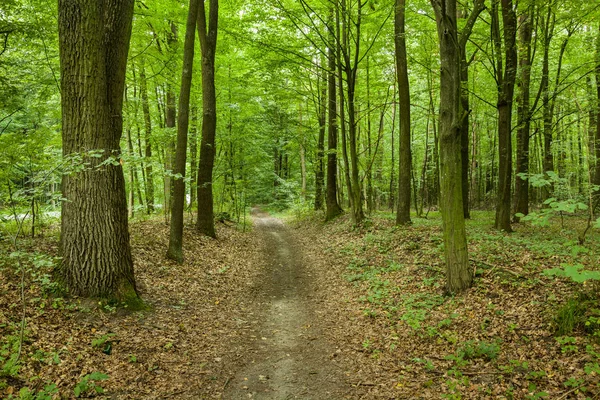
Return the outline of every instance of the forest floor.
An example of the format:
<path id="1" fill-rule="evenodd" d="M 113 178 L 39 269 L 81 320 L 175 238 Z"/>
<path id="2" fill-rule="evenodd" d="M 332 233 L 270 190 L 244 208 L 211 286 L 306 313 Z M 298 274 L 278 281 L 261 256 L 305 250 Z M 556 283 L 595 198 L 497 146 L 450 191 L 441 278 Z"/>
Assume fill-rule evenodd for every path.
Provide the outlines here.
<path id="1" fill-rule="evenodd" d="M 252 229 L 219 223 L 216 240 L 196 236 L 191 226 L 185 230 L 185 262 L 180 265 L 164 259 L 169 227 L 159 218 L 130 224 L 138 287 L 150 310 L 137 312 L 60 296 L 49 277 L 57 250 L 56 228 L 48 227 L 42 237 L 20 241 L 21 251 L 0 261 L 0 398 L 43 400 L 57 398 L 158 399 L 535 399 L 600 399 L 600 309 L 597 286 L 544 275 L 543 270 L 573 264 L 596 270 L 600 264 L 600 240 L 597 230 L 590 233 L 585 245 L 578 244 L 574 230 L 581 228 L 575 220 L 541 229 L 521 223 L 512 235 L 491 230 L 490 213 L 477 213 L 468 224 L 470 257 L 477 276 L 473 288 L 459 296 L 445 296 L 440 219 L 434 214 L 407 227 L 395 227 L 389 215 L 377 214 L 361 229 L 354 228 L 346 215 L 326 225 L 318 213 L 283 221 L 255 209 Z M 12 252 L 5 234 L 0 246 L 7 254 Z M 21 321 L 26 323 L 21 347 Z"/>

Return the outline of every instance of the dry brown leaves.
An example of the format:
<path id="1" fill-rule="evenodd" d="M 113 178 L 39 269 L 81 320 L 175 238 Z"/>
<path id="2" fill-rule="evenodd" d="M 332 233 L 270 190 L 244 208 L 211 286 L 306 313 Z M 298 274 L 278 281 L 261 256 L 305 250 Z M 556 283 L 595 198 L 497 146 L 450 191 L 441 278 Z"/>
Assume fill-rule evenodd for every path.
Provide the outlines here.
<path id="1" fill-rule="evenodd" d="M 98 383 L 105 389 L 105 396 L 112 399 L 219 398 L 227 381 L 236 369 L 244 351 L 235 345 L 251 326 L 245 321 L 249 298 L 253 288 L 259 249 L 253 235 L 222 225 L 217 228 L 218 241 L 199 236 L 190 228 L 186 228 L 184 240 L 185 261 L 181 266 L 165 259 L 169 229 L 164 223 L 155 220 L 132 224 L 131 229 L 137 281 L 144 300 L 152 307 L 151 311 L 137 313 L 103 312 L 82 302 L 75 310 L 69 310 L 50 298 L 44 299 L 38 288 L 34 286 L 27 290 L 27 340 L 24 347 L 23 366 L 17 379 L 8 379 L 0 397 L 15 393 L 23 386 L 38 390 L 51 381 L 59 386 L 61 398 L 73 398 L 73 387 L 87 374 L 97 371 L 108 374 L 109 380 Z M 19 323 L 20 315 L 14 305 L 19 303 L 19 277 L 6 268 L 3 273 L 0 289 L 0 331 L 2 335 L 15 334 L 8 331 L 7 322 Z M 111 354 L 102 353 L 107 344 L 98 344 L 103 338 L 112 343 Z M 46 353 L 42 361 L 35 361 L 36 354 L 40 355 Z M 78 299 L 71 299 L 68 304 L 78 304 Z"/>
<path id="2" fill-rule="evenodd" d="M 595 374 L 585 374 L 584 365 L 594 359 L 586 351 L 586 344 L 599 353 L 600 346 L 580 331 L 572 334 L 577 342 L 577 350 L 564 352 L 555 338 L 552 320 L 556 307 L 574 293 L 575 286 L 563 280 L 554 280 L 541 276 L 542 269 L 559 266 L 564 257 L 528 249 L 526 244 L 517 252 L 502 241 L 505 235 L 489 230 L 490 237 L 472 239 L 469 246 L 473 265 L 480 265 L 474 287 L 464 294 L 453 298 L 443 296 L 443 261 L 439 249 L 442 239 L 438 223 L 394 229 L 390 221 L 374 219 L 372 226 L 359 232 L 352 230 L 349 219 L 344 217 L 335 222 L 324 224 L 315 219 L 296 223 L 297 236 L 301 237 L 305 251 L 311 253 L 312 272 L 321 286 L 325 330 L 329 341 L 336 343 L 347 366 L 346 372 L 356 389 L 356 398 L 373 399 L 503 399 L 534 399 L 546 392 L 551 399 L 582 399 L 600 397 L 599 377 Z M 457 368 L 455 360 L 448 360 L 469 342 L 499 343 L 499 353 L 495 360 L 476 358 Z M 377 280 L 354 279 L 350 275 L 363 271 L 386 267 L 392 263 L 402 266 L 396 271 L 379 272 L 380 279 L 389 283 L 377 285 Z M 588 393 L 565 384 L 570 379 L 578 379 L 587 387 Z M 378 287 L 388 288 L 381 305 L 376 296 Z M 420 310 L 424 310 L 417 328 L 411 326 Z M 587 260 L 592 263 L 599 261 L 595 252 Z M 531 231 L 519 234 L 526 237 Z"/>

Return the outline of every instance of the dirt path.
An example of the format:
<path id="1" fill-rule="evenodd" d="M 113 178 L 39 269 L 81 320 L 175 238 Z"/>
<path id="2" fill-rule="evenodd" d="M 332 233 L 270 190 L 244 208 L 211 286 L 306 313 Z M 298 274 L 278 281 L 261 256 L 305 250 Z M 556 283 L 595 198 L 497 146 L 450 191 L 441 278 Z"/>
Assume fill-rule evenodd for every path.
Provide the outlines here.
<path id="1" fill-rule="evenodd" d="M 318 311 L 310 276 L 304 271 L 302 252 L 297 246 L 293 237 L 281 221 L 255 209 L 254 218 L 256 233 L 262 238 L 264 258 L 264 278 L 257 286 L 257 313 L 260 317 L 259 327 L 248 338 L 245 356 L 247 363 L 228 384 L 223 398 L 233 400 L 246 398 L 263 399 L 347 399 L 349 388 L 344 383 L 344 374 L 335 361 L 335 347 L 323 341 L 316 315 Z"/>

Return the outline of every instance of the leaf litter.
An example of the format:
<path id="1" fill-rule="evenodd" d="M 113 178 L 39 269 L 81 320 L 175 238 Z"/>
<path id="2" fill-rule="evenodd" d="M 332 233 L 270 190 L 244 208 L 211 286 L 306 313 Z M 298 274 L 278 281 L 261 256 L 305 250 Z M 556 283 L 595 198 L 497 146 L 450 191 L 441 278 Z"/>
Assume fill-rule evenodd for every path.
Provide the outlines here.
<path id="1" fill-rule="evenodd" d="M 575 260 L 593 268 L 598 262 L 596 241 L 585 254 L 573 254 L 563 234 L 557 231 L 552 245 L 529 237 L 537 233 L 531 228 L 520 227 L 521 233 L 507 235 L 477 226 L 470 228 L 470 258 L 476 272 L 475 286 L 462 296 L 445 296 L 440 222 L 426 220 L 405 228 L 395 228 L 389 219 L 373 218 L 369 227 L 355 230 L 346 216 L 325 225 L 316 217 L 289 224 L 294 254 L 302 252 L 300 285 L 308 287 L 299 292 L 308 314 L 294 333 L 317 347 L 297 346 L 309 366 L 307 374 L 318 377 L 320 369 L 311 370 L 311 352 L 323 353 L 339 373 L 332 375 L 333 398 L 368 399 L 504 399 L 594 399 L 600 394 L 598 373 L 587 367 L 598 361 L 599 343 L 579 330 L 557 337 L 554 318 L 557 309 L 582 288 L 563 279 L 551 279 L 540 272 Z M 117 399 L 159 399 L 262 398 L 273 398 L 259 388 L 273 388 L 274 372 L 258 368 L 253 376 L 244 376 L 254 366 L 271 359 L 277 339 L 285 349 L 284 327 L 272 315 L 285 315 L 287 311 L 273 313 L 276 281 L 266 259 L 273 258 L 266 236 L 219 224 L 217 241 L 197 236 L 190 227 L 185 230 L 185 264 L 179 265 L 164 259 L 169 227 L 157 219 L 131 224 L 132 243 L 137 279 L 143 298 L 153 309 L 131 314 L 77 299 L 64 299 L 45 295 L 33 274 L 26 275 L 26 332 L 19 374 L 0 377 L 0 396 L 16 395 L 24 386 L 36 391 L 53 382 L 62 398 L 71 398 L 83 379 L 99 372 L 109 378 L 98 382 L 104 393 L 89 391 L 82 396 Z M 15 337 L 20 319 L 20 277 L 7 261 L 0 265 L 0 338 Z M 26 243 L 27 250 L 56 255 L 56 239 L 51 236 Z"/>

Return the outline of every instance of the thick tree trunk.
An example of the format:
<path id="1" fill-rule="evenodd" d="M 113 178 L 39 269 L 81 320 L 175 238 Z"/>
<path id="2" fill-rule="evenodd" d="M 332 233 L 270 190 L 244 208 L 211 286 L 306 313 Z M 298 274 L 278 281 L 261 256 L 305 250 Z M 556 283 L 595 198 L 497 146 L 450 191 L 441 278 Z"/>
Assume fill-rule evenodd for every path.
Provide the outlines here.
<path id="1" fill-rule="evenodd" d="M 328 141 L 327 164 L 327 179 L 326 202 L 326 220 L 331 220 L 343 212 L 338 202 L 337 195 L 337 100 L 335 75 L 336 71 L 336 56 L 334 40 L 333 18 L 331 18 L 329 29 L 330 35 L 330 42 L 328 52 Z"/>
<path id="2" fill-rule="evenodd" d="M 519 38 L 519 52 L 520 78 L 519 82 L 517 135 L 516 152 L 516 170 L 514 204 L 514 214 L 520 213 L 526 216 L 529 212 L 529 180 L 521 177 L 520 174 L 529 174 L 529 159 L 530 111 L 530 92 L 531 70 L 531 43 L 532 39 L 531 6 L 528 11 L 524 13 L 520 16 Z M 515 216 L 513 220 L 518 221 L 518 217 Z"/>
<path id="3" fill-rule="evenodd" d="M 395 52 L 399 97 L 399 144 L 398 195 L 398 204 L 396 218 L 396 224 L 400 225 L 411 224 L 411 219 L 410 214 L 411 192 L 412 156 L 411 152 L 410 115 L 410 95 L 406 46 L 405 29 L 405 14 L 406 0 L 396 0 L 395 11 Z"/>
<path id="4" fill-rule="evenodd" d="M 173 201 L 171 211 L 171 218 L 169 244 L 166 256 L 170 259 L 174 260 L 180 263 L 183 262 L 183 253 L 182 249 L 183 239 L 184 216 L 185 200 L 185 184 L 187 145 L 189 122 L 190 95 L 191 89 L 194 52 L 196 22 L 198 18 L 199 0 L 190 0 L 186 29 L 184 45 L 184 54 L 179 102 L 177 142 L 175 158 L 173 185 Z"/>
<path id="5" fill-rule="evenodd" d="M 111 0 L 100 2 L 89 0 L 59 0 L 59 38 L 61 67 L 62 125 L 63 156 L 68 157 L 78 155 L 90 164 L 85 169 L 63 176 L 62 194 L 65 199 L 62 206 L 61 246 L 62 262 L 58 272 L 61 280 L 73 295 L 110 298 L 120 301 L 137 301 L 137 296 L 129 237 L 124 175 L 119 160 L 121 151 L 120 144 L 123 128 L 122 110 L 126 65 L 132 26 L 134 0 Z M 102 153 L 100 158 L 88 156 L 90 150 Z M 116 162 L 103 162 L 112 157 Z"/>
<path id="6" fill-rule="evenodd" d="M 459 107 L 460 103 L 460 52 L 458 40 L 456 18 L 456 0 L 431 0 L 435 12 L 440 48 L 441 69 L 440 84 L 440 119 L 439 123 L 440 157 L 441 210 L 443 223 L 447 283 L 446 288 L 448 292 L 453 293 L 463 291 L 470 287 L 473 279 L 472 270 L 469 264 L 466 237 L 461 180 L 461 152 Z"/>
<path id="7" fill-rule="evenodd" d="M 144 142 L 145 140 L 145 150 L 144 154 L 145 160 L 145 174 L 146 178 L 145 187 L 146 202 L 147 208 L 147 213 L 150 214 L 154 212 L 154 187 L 153 178 L 152 155 L 151 136 L 152 138 L 152 127 L 149 103 L 148 97 L 147 82 L 143 61 L 140 70 L 140 87 L 142 103 L 142 109 L 144 117 L 145 133 Z"/>
<path id="8" fill-rule="evenodd" d="M 196 228 L 200 233 L 210 237 L 216 237 L 214 222 L 213 187 L 213 172 L 215 153 L 215 142 L 217 118 L 216 109 L 215 68 L 215 56 L 217 39 L 218 19 L 218 0 L 210 0 L 208 23 L 206 19 L 205 0 L 200 0 L 200 5 L 198 21 L 198 34 L 200 41 L 202 53 L 202 75 L 203 109 L 202 136 L 198 174 L 198 212 Z"/>

